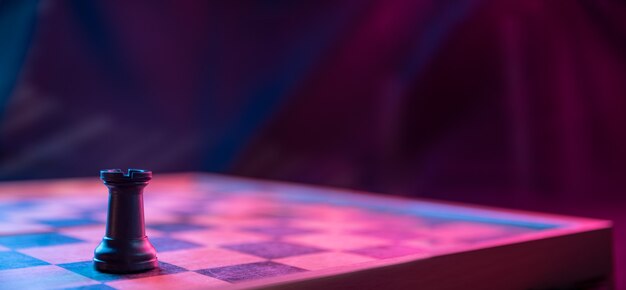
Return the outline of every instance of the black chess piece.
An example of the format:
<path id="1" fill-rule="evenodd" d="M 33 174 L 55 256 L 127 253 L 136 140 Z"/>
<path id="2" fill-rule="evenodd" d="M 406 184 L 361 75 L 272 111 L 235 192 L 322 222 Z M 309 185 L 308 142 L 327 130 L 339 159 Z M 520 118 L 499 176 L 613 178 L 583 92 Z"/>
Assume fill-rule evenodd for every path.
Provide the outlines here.
<path id="1" fill-rule="evenodd" d="M 126 273 L 146 271 L 158 267 L 158 263 L 155 249 L 145 234 L 145 230 L 143 206 L 143 191 L 152 177 L 152 172 L 139 169 L 130 169 L 125 173 L 119 169 L 100 170 L 100 177 L 109 190 L 109 202 L 105 236 L 94 252 L 94 267 L 99 271 L 114 273 Z"/>

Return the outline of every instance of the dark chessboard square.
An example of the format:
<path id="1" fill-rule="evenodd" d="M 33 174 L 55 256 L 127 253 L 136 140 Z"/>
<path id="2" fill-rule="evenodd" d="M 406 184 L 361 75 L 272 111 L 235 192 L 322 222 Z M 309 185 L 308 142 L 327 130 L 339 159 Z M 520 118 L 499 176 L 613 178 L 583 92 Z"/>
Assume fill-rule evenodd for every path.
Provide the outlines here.
<path id="1" fill-rule="evenodd" d="M 63 235 L 56 233 L 39 233 L 37 234 L 27 234 L 7 236 L 0 236 L 0 245 L 10 248 L 17 249 L 27 248 L 34 247 L 41 247 L 58 245 L 76 243 L 82 242 L 84 241 L 75 238 Z"/>
<path id="2" fill-rule="evenodd" d="M 160 223 L 158 224 L 151 224 L 147 225 L 147 227 L 155 230 L 166 232 L 174 232 L 187 231 L 198 230 L 209 229 L 210 227 L 211 226 L 203 225 L 199 225 L 187 223 Z"/>
<path id="3" fill-rule="evenodd" d="M 352 251 L 350 252 L 354 253 L 374 258 L 381 259 L 393 258 L 415 254 L 423 253 L 424 250 L 412 247 L 403 246 L 397 245 L 391 245 L 389 246 L 381 246 L 364 248 Z"/>
<path id="4" fill-rule="evenodd" d="M 271 226 L 269 227 L 250 227 L 242 228 L 243 231 L 253 232 L 258 233 L 265 234 L 273 236 L 280 236 L 293 235 L 309 233 L 316 232 L 316 230 L 310 229 L 295 228 L 291 227 L 282 226 Z"/>
<path id="5" fill-rule="evenodd" d="M 159 267 L 150 271 L 130 274 L 113 274 L 100 272 L 94 269 L 93 261 L 80 262 L 57 265 L 59 266 L 73 272 L 97 281 L 104 282 L 119 280 L 132 279 L 163 275 L 178 273 L 187 271 L 186 269 L 162 262 L 159 262 Z"/>
<path id="6" fill-rule="evenodd" d="M 280 276 L 288 274 L 303 272 L 306 270 L 274 262 L 259 262 L 257 263 L 253 263 L 222 267 L 218 268 L 206 269 L 195 271 L 201 274 L 209 276 L 225 281 L 233 283 L 243 281 L 250 280 Z"/>
<path id="7" fill-rule="evenodd" d="M 264 242 L 228 245 L 222 246 L 224 248 L 269 259 L 275 259 L 320 252 L 325 250 L 313 247 L 278 241 L 270 241 L 268 242 Z"/>
<path id="8" fill-rule="evenodd" d="M 70 288 L 63 288 L 63 290 L 115 290 L 115 288 L 109 286 L 104 284 L 96 284 L 94 285 L 82 286 Z"/>
<path id="9" fill-rule="evenodd" d="M 157 252 L 161 252 L 177 250 L 188 249 L 192 248 L 201 247 L 201 245 L 194 243 L 186 241 L 171 238 L 167 237 L 156 237 L 154 238 L 149 238 L 150 241 L 157 250 Z"/>
<path id="10" fill-rule="evenodd" d="M 102 222 L 94 220 L 87 218 L 80 218 L 76 219 L 63 219 L 45 220 L 41 220 L 37 222 L 48 225 L 57 228 L 69 227 L 80 226 L 92 225 L 103 224 Z"/>
<path id="11" fill-rule="evenodd" d="M 0 251 L 0 270 L 5 270 L 10 269 L 30 267 L 43 265 L 47 265 L 48 263 L 40 260 L 21 253 L 10 251 Z"/>
<path id="12" fill-rule="evenodd" d="M 0 204 L 0 211 L 4 212 L 7 211 L 15 211 L 26 210 L 35 206 L 39 205 L 39 203 L 35 201 L 23 200 L 25 201 L 5 201 L 1 203 Z"/>

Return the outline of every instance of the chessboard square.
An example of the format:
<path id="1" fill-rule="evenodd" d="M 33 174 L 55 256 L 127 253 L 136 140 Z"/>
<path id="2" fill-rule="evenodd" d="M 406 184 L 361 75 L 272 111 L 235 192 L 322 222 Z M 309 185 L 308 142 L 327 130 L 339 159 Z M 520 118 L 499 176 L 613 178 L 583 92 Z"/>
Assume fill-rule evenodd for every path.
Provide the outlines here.
<path id="1" fill-rule="evenodd" d="M 87 218 L 72 218 L 70 219 L 57 219 L 39 220 L 38 223 L 44 224 L 50 226 L 54 228 L 60 228 L 69 227 L 84 226 L 89 225 L 104 224 L 100 221 L 99 221 Z"/>
<path id="2" fill-rule="evenodd" d="M 274 259 L 320 252 L 325 250 L 320 248 L 292 243 L 277 241 L 267 241 L 269 242 L 264 242 L 228 245 L 221 246 L 224 248 L 269 259 Z"/>
<path id="3" fill-rule="evenodd" d="M 20 211 L 11 213 L 11 219 L 16 220 L 22 220 L 27 221 L 36 222 L 40 220 L 55 219 L 60 217 L 67 218 L 81 218 L 82 214 L 78 211 L 76 207 L 72 207 L 61 203 L 55 200 L 56 204 L 50 204 L 25 211 Z"/>
<path id="4" fill-rule="evenodd" d="M 58 245 L 76 243 L 82 242 L 84 241 L 57 233 L 39 233 L 37 234 L 29 234 L 6 236 L 0 236 L 0 245 L 2 245 L 14 249 L 18 249 L 34 247 L 41 247 Z"/>
<path id="5" fill-rule="evenodd" d="M 8 221 L 4 222 L 0 222 L 0 235 L 10 235 L 23 234 L 43 232 L 48 232 L 52 230 L 52 227 L 45 225 L 32 222 L 22 221 Z"/>
<path id="6" fill-rule="evenodd" d="M 127 289 L 140 290 L 144 289 L 148 290 L 155 289 L 205 289 L 209 287 L 213 287 L 230 285 L 230 283 L 205 275 L 193 272 L 185 272 L 169 275 L 164 275 L 128 280 L 121 280 L 106 283 L 116 289 Z"/>
<path id="7" fill-rule="evenodd" d="M 286 241 L 297 243 L 299 244 L 315 246 L 333 250 L 349 250 L 370 247 L 387 245 L 390 243 L 387 239 L 383 239 L 378 237 L 354 235 L 342 233 L 325 233 L 321 234 L 314 234 L 293 236 L 285 238 Z"/>
<path id="8" fill-rule="evenodd" d="M 150 212 L 146 212 L 145 217 L 145 223 L 149 225 L 152 224 L 158 224 L 169 223 L 178 219 L 179 217 L 173 213 L 167 212 L 163 210 L 159 211 L 154 211 L 154 210 Z"/>
<path id="9" fill-rule="evenodd" d="M 289 206 L 291 209 L 298 212 L 301 216 L 316 217 L 312 220 L 323 221 L 334 221 L 343 220 L 345 221 L 350 220 L 354 220 L 358 217 L 362 217 L 363 211 L 358 208 L 342 207 L 330 205 L 320 204 L 309 204 L 305 205 L 303 204 L 297 203 Z"/>
<path id="10" fill-rule="evenodd" d="M 158 254 L 158 258 L 162 261 L 182 267 L 189 270 L 194 270 L 227 266 L 239 264 L 244 264 L 265 261 L 265 259 L 259 257 L 238 252 L 225 249 L 215 248 L 199 248 L 201 249 L 196 249 L 176 251 L 161 253 Z"/>
<path id="11" fill-rule="evenodd" d="M 242 231 L 219 228 L 208 230 L 173 233 L 172 237 L 183 240 L 188 241 L 207 246 L 218 246 L 226 244 L 246 243 L 255 242 L 267 241 L 271 239 L 271 237 L 262 234 L 241 232 Z"/>
<path id="12" fill-rule="evenodd" d="M 354 231 L 353 233 L 359 235 L 374 237 L 390 240 L 399 240 L 412 239 L 417 237 L 424 236 L 424 233 L 419 232 L 419 231 L 406 228 L 382 227 L 380 228 L 370 229 Z"/>
<path id="13" fill-rule="evenodd" d="M 102 282 L 107 281 L 111 281 L 125 278 L 123 275 L 112 274 L 100 272 L 95 270 L 94 266 L 93 261 L 89 260 L 90 261 L 86 261 L 64 264 L 59 264 L 58 266 L 91 279 Z"/>
<path id="14" fill-rule="evenodd" d="M 320 253 L 296 256 L 273 260 L 276 262 L 308 270 L 318 270 L 341 266 L 352 265 L 372 261 L 377 259 L 360 255 L 340 252 L 326 252 L 324 253 Z"/>
<path id="15" fill-rule="evenodd" d="M 194 243 L 182 240 L 172 238 L 168 237 L 155 237 L 153 238 L 149 238 L 150 242 L 151 242 L 158 252 L 162 252 L 194 248 L 201 247 L 201 245 Z"/>
<path id="16" fill-rule="evenodd" d="M 306 234 L 319 231 L 314 229 L 299 228 L 283 226 L 262 226 L 260 227 L 246 227 L 241 229 L 242 231 L 258 233 L 267 235 L 272 236 L 282 236 L 293 235 Z"/>
<path id="17" fill-rule="evenodd" d="M 62 264 L 83 261 L 93 259 L 94 248 L 98 245 L 94 243 L 77 243 L 73 244 L 43 247 L 36 247 L 17 250 L 20 252 L 53 264 Z"/>
<path id="18" fill-rule="evenodd" d="M 29 200 L 17 200 L 13 201 L 3 201 L 0 205 L 0 212 L 20 211 L 24 210 L 28 210 L 33 207 L 37 206 L 39 204 L 37 201 Z"/>
<path id="19" fill-rule="evenodd" d="M 100 242 L 105 234 L 105 224 L 95 225 L 73 227 L 59 229 L 59 232 L 67 236 L 77 238 L 85 241 L 94 242 Z"/>
<path id="20" fill-rule="evenodd" d="M 106 222 L 108 215 L 108 213 L 106 212 L 95 212 L 90 214 L 90 218 L 97 221 L 104 222 L 102 223 Z"/>
<path id="21" fill-rule="evenodd" d="M 6 251 L 4 252 L 0 252 L 0 270 L 12 269 L 44 265 L 48 265 L 48 263 L 44 261 L 25 255 L 21 253 L 10 251 Z"/>
<path id="22" fill-rule="evenodd" d="M 98 282 L 54 265 L 42 266 L 13 269 L 4 271 L 0 271 L 0 281 L 2 281 L 2 289 L 47 289 L 70 288 L 98 284 Z"/>
<path id="23" fill-rule="evenodd" d="M 272 207 L 278 207 L 276 208 L 271 208 L 264 210 L 260 210 L 251 214 L 252 217 L 257 218 L 266 218 L 275 219 L 282 222 L 287 221 L 291 219 L 296 219 L 301 217 L 298 214 L 294 212 L 286 211 L 280 208 L 280 206 L 273 205 Z"/>
<path id="24" fill-rule="evenodd" d="M 421 254 L 425 256 L 429 254 L 426 250 L 407 246 L 399 245 L 389 245 L 387 246 L 382 246 L 366 248 L 350 251 L 351 252 L 357 254 L 379 259 L 383 259 L 392 258 L 411 255 L 416 255 Z"/>
<path id="25" fill-rule="evenodd" d="M 236 228 L 250 226 L 250 227 L 263 226 L 272 226 L 276 225 L 280 223 L 278 220 L 269 218 L 254 218 L 248 215 L 233 216 L 226 214 L 218 215 L 214 214 L 212 215 L 205 215 L 191 216 L 190 219 L 193 222 L 199 224 L 213 224 L 218 225 L 222 228 Z"/>
<path id="26" fill-rule="evenodd" d="M 273 262 L 258 262 L 260 263 L 243 264 L 218 268 L 206 269 L 195 271 L 201 274 L 209 276 L 225 281 L 233 283 L 242 281 L 281 276 L 294 273 L 304 272 L 306 270 L 291 266 Z"/>
<path id="27" fill-rule="evenodd" d="M 92 261 L 84 261 L 80 262 L 58 265 L 58 266 L 73 272 L 97 281 L 104 282 L 119 280 L 134 279 L 162 275 L 167 275 L 176 273 L 185 272 L 186 270 L 180 267 L 159 261 L 159 267 L 149 271 L 137 273 L 125 274 L 113 274 L 96 271 Z"/>
<path id="28" fill-rule="evenodd" d="M 172 232 L 189 231 L 206 229 L 212 227 L 208 225 L 200 225 L 188 223 L 159 223 L 157 224 L 148 224 L 147 226 L 148 228 L 153 229 L 164 232 Z"/>
<path id="29" fill-rule="evenodd" d="M 63 288 L 63 290 L 115 290 L 115 288 L 109 286 L 104 284 L 96 284 L 94 285 L 83 286 L 68 288 Z"/>
<path id="30" fill-rule="evenodd" d="M 357 230 L 371 228 L 371 222 L 368 220 L 355 220 L 353 219 L 349 220 L 339 219 L 335 220 L 313 219 L 305 219 L 301 220 L 295 220 L 290 222 L 290 225 L 294 226 L 298 226 L 308 228 L 314 228 L 326 232 L 330 231 L 335 232 L 344 232 Z"/>

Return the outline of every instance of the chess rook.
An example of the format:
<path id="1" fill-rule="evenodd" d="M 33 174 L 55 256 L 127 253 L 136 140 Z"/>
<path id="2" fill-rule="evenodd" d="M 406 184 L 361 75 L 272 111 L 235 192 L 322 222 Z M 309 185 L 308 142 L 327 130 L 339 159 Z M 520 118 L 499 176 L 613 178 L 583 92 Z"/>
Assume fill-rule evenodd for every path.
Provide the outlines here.
<path id="1" fill-rule="evenodd" d="M 155 249 L 145 234 L 145 229 L 143 207 L 143 191 L 152 177 L 151 171 L 136 169 L 130 169 L 125 173 L 119 169 L 109 169 L 100 171 L 100 177 L 109 190 L 109 201 L 105 236 L 94 252 L 94 265 L 97 270 L 112 273 L 127 273 L 144 271 L 152 269 L 158 266 Z"/>

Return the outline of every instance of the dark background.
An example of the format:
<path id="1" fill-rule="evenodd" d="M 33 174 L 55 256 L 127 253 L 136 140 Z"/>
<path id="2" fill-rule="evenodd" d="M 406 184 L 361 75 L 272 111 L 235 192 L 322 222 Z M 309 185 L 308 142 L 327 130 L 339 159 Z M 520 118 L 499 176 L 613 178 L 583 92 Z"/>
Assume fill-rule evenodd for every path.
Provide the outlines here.
<path id="1" fill-rule="evenodd" d="M 101 168 L 147 168 L 156 172 L 205 171 L 352 188 L 401 195 L 418 196 L 611 219 L 616 222 L 616 260 L 619 285 L 626 287 L 626 153 L 626 2 L 605 0 L 584 1 L 496 0 L 421 1 L 408 0 L 283 1 L 68 1 L 0 0 L 0 180 L 95 176 Z"/>

